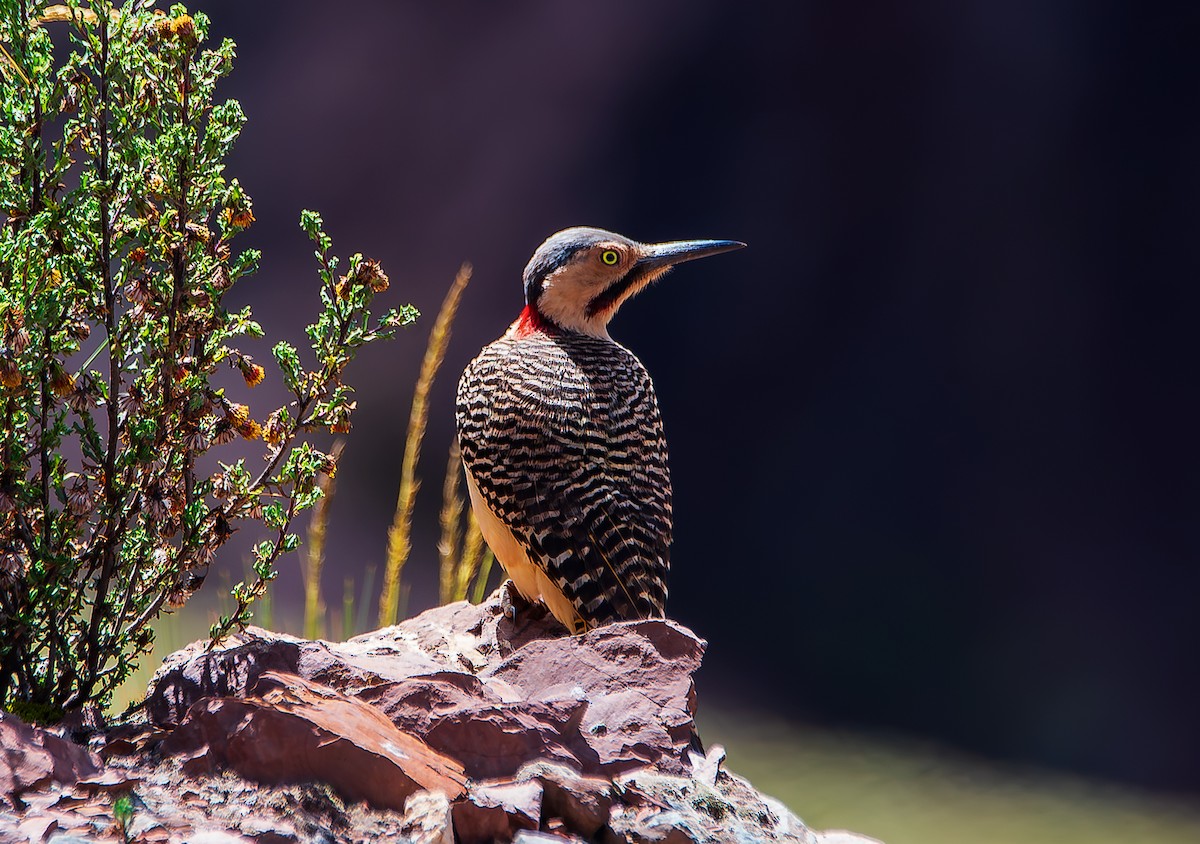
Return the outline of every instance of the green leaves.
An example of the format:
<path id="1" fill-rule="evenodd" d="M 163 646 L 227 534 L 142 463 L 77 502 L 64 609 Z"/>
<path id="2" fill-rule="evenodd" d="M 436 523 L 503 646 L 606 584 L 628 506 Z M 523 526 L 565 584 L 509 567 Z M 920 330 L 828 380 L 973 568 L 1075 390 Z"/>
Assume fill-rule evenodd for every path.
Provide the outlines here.
<path id="1" fill-rule="evenodd" d="M 46 5 L 0 0 L 0 38 L 21 72 L 0 59 L 0 630 L 0 707 L 21 700 L 66 709 L 104 700 L 153 642 L 151 623 L 160 612 L 183 603 L 202 581 L 217 552 L 238 529 L 255 536 L 252 579 L 233 588 L 236 608 L 212 627 L 216 639 L 245 624 L 276 573 L 276 560 L 298 546 L 293 519 L 320 498 L 318 474 L 334 472 L 334 459 L 308 442 L 317 433 L 348 430 L 355 403 L 343 372 L 358 350 L 416 319 L 416 311 L 402 307 L 373 322 L 370 305 L 389 283 L 379 264 L 354 254 L 343 276 L 319 214 L 305 211 L 300 222 L 317 247 L 319 312 L 308 330 L 310 350 L 276 341 L 271 352 L 291 401 L 266 415 L 251 393 L 267 373 L 237 344 L 265 334 L 249 309 L 227 310 L 223 299 L 234 284 L 257 270 L 261 254 L 234 242 L 254 221 L 253 202 L 239 181 L 225 174 L 225 159 L 247 120 L 238 102 L 217 99 L 218 82 L 233 68 L 234 43 L 208 44 L 209 19 L 176 3 L 165 16 L 148 0 L 124 3 L 117 14 L 108 0 L 82 0 L 73 13 L 36 21 Z M 211 473 L 204 469 L 233 442 L 262 450 L 265 460 L 227 462 Z"/>
<path id="2" fill-rule="evenodd" d="M 320 214 L 310 210 L 302 210 L 300 218 L 301 227 L 311 240 L 318 245 L 319 249 L 317 256 L 320 261 L 325 253 L 332 247 L 332 241 L 323 229 L 324 224 Z"/>
<path id="3" fill-rule="evenodd" d="M 299 386 L 303 372 L 298 351 L 293 345 L 285 341 L 280 341 L 272 349 L 272 353 L 283 375 L 284 383 L 288 390 L 294 393 L 299 391 Z"/>

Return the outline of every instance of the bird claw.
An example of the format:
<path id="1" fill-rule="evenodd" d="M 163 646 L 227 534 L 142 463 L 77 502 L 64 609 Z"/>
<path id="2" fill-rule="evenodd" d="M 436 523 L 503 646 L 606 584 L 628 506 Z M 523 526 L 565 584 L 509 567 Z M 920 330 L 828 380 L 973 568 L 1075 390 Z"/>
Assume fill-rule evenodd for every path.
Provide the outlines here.
<path id="1" fill-rule="evenodd" d="M 502 615 L 515 623 L 518 612 L 522 612 L 529 608 L 530 604 L 520 593 L 511 579 L 505 581 L 500 592 L 500 606 Z"/>

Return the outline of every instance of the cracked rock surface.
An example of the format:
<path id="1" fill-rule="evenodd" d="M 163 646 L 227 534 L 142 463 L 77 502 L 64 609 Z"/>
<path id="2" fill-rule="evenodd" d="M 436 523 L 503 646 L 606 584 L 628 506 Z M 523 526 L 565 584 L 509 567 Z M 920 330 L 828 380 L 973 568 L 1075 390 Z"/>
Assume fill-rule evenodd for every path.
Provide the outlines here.
<path id="1" fill-rule="evenodd" d="M 0 841 L 144 841 L 363 842 L 385 839 L 443 844 L 502 841 L 690 842 L 759 841 L 859 844 L 872 840 L 844 833 L 815 833 L 777 801 L 759 794 L 744 780 L 722 769 L 723 752 L 718 745 L 705 752 L 695 728 L 695 674 L 706 643 L 672 620 L 623 622 L 571 637 L 551 618 L 528 613 L 513 622 L 501 614 L 496 594 L 479 606 L 461 602 L 427 611 L 405 622 L 339 643 L 304 640 L 251 627 L 210 653 L 201 641 L 168 656 L 150 684 L 142 719 L 95 731 L 86 749 L 62 736 L 0 715 L 0 784 L 8 809 L 0 808 Z M 113 817 L 112 802 L 124 793 L 133 800 L 134 816 L 123 831 Z"/>

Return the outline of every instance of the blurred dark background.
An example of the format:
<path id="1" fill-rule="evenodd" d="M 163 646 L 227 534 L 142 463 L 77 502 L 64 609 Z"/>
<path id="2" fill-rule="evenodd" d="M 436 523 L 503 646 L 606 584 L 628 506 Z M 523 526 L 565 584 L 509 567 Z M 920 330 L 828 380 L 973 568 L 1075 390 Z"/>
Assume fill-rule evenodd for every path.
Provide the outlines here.
<path id="1" fill-rule="evenodd" d="M 215 36 L 236 39 L 241 61 L 220 93 L 240 100 L 250 120 L 229 167 L 254 197 L 257 223 L 242 240 L 265 250 L 261 274 L 237 291 L 273 335 L 296 335 L 316 307 L 314 263 L 296 220 L 302 206 L 322 211 L 339 252 L 362 251 L 381 260 L 392 278 L 391 303 L 412 301 L 429 317 L 396 342 L 366 354 L 351 373 L 360 409 L 340 474 L 330 533 L 329 591 L 383 559 L 411 393 L 429 324 L 460 261 L 476 267 L 434 403 L 421 471 L 425 481 L 408 579 L 413 611 L 436 601 L 436 515 L 458 373 L 480 347 L 500 334 L 521 308 L 520 269 L 545 235 L 574 224 L 600 225 L 643 240 L 707 237 L 744 239 L 751 248 L 680 269 L 620 313 L 612 334 L 639 354 L 655 378 L 672 451 L 677 521 L 670 613 L 711 642 L 699 692 L 706 698 L 819 725 L 902 733 L 976 753 L 1184 794 L 1200 796 L 1200 552 L 1195 339 L 1200 208 L 1199 5 L 1020 1 L 720 4 L 711 0 L 606 3 L 254 3 L 208 0 Z M 288 569 L 276 592 L 280 605 L 300 599 L 299 577 Z"/>

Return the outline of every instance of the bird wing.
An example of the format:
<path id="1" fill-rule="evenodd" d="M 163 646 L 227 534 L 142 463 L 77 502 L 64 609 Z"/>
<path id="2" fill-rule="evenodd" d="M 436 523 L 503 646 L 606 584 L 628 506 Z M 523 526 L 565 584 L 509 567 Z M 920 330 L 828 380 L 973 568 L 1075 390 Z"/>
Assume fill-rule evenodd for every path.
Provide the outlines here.
<path id="1" fill-rule="evenodd" d="M 650 377 L 635 356 L 612 342 L 576 335 L 523 337 L 504 338 L 488 346 L 468 368 L 460 384 L 457 410 L 460 445 L 465 465 L 489 510 L 512 532 L 529 557 L 567 598 L 588 627 L 616 620 L 663 616 L 672 527 L 670 482 L 661 420 Z"/>

